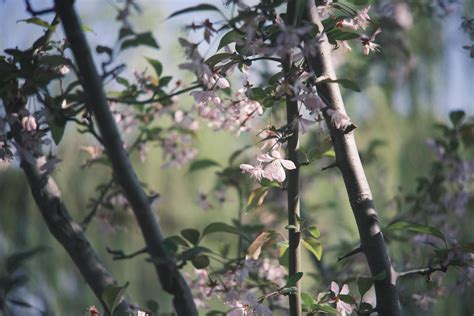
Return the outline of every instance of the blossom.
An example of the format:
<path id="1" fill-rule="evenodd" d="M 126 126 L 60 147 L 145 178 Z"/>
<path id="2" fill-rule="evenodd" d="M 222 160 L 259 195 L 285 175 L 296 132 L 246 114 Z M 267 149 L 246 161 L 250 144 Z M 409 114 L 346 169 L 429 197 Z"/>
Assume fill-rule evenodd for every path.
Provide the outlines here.
<path id="1" fill-rule="evenodd" d="M 315 113 L 325 107 L 326 105 L 322 99 L 317 95 L 313 93 L 308 93 L 303 100 L 303 102 L 305 106 L 311 114 Z"/>
<path id="2" fill-rule="evenodd" d="M 371 6 L 369 6 L 359 11 L 358 11 L 355 17 L 351 19 L 345 19 L 338 22 L 337 21 L 336 27 L 340 28 L 343 27 L 349 28 L 353 30 L 363 29 L 364 30 L 369 24 L 370 16 L 369 18 L 368 11 L 370 10 Z"/>
<path id="3" fill-rule="evenodd" d="M 285 169 L 291 170 L 296 169 L 296 165 L 290 160 L 286 160 L 282 158 L 279 151 L 273 151 L 269 154 L 263 154 L 258 156 L 257 161 L 269 163 L 264 167 L 264 177 L 271 181 L 275 180 L 278 182 L 283 182 L 286 178 Z"/>
<path id="4" fill-rule="evenodd" d="M 379 27 L 369 39 L 367 36 L 363 35 L 360 38 L 364 50 L 364 54 L 367 55 L 372 51 L 379 51 L 379 45 L 375 43 L 374 42 L 376 36 L 382 32 L 380 28 Z"/>
<path id="5" fill-rule="evenodd" d="M 326 113 L 331 116 L 331 123 L 337 130 L 341 130 L 343 131 L 352 124 L 352 123 L 349 117 L 345 114 L 339 111 L 335 111 L 330 109 Z"/>
<path id="6" fill-rule="evenodd" d="M 339 287 L 337 283 L 333 282 L 331 284 L 331 289 L 330 289 L 333 294 L 333 296 L 329 302 L 331 303 L 335 303 L 336 304 L 336 308 L 341 314 L 343 316 L 347 315 L 352 313 L 352 306 L 349 304 L 340 299 L 340 295 L 348 295 L 349 293 L 349 289 L 347 284 L 344 284 L 340 290 Z"/>
<path id="7" fill-rule="evenodd" d="M 241 163 L 240 168 L 242 171 L 242 173 L 249 173 L 251 177 L 255 179 L 256 181 L 260 181 L 264 175 L 264 171 L 261 164 L 256 165 L 258 166 L 253 166 L 249 164 L 242 164 Z"/>
<path id="8" fill-rule="evenodd" d="M 29 115 L 28 116 L 24 116 L 21 121 L 23 129 L 28 132 L 32 132 L 36 130 L 38 126 L 38 125 L 35 118 L 33 116 Z"/>

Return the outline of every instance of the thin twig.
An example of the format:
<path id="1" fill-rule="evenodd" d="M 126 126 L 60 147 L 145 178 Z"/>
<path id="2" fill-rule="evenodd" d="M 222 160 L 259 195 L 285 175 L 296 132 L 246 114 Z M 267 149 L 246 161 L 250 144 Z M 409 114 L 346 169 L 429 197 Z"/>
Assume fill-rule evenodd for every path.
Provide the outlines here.
<path id="1" fill-rule="evenodd" d="M 431 274 L 432 274 L 437 271 L 440 271 L 444 273 L 448 270 L 448 266 L 445 266 L 441 264 L 439 267 L 431 267 L 415 269 L 406 271 L 400 272 L 397 273 L 397 279 L 399 278 L 412 276 L 417 275 L 423 276 L 427 276 L 429 281 L 430 279 Z"/>
<path id="2" fill-rule="evenodd" d="M 338 258 L 337 262 L 341 262 L 340 261 L 355 255 L 362 252 L 362 248 L 360 246 L 352 250 L 346 254 L 341 257 L 338 257 Z"/>
<path id="3" fill-rule="evenodd" d="M 106 99 L 108 99 L 108 101 L 121 103 L 130 104 L 145 104 L 161 102 L 169 99 L 173 97 L 184 93 L 195 89 L 200 88 L 204 85 L 200 84 L 197 84 L 192 86 L 191 86 L 167 95 L 159 98 L 155 98 L 156 94 L 153 94 L 149 99 L 138 101 L 140 100 L 126 99 L 114 98 L 110 97 Z"/>
<path id="4" fill-rule="evenodd" d="M 147 253 L 148 251 L 146 247 L 143 248 L 129 254 L 125 254 L 123 251 L 119 250 L 113 250 L 108 247 L 106 247 L 106 249 L 108 253 L 113 255 L 112 259 L 115 260 L 119 260 L 130 259 L 135 257 L 141 254 Z"/>

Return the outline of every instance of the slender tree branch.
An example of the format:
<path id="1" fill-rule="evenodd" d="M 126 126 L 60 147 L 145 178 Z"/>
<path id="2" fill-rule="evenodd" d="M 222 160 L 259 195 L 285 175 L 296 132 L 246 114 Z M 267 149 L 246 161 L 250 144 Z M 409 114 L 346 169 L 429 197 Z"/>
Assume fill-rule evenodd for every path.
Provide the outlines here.
<path id="1" fill-rule="evenodd" d="M 84 219 L 81 223 L 81 226 L 85 232 L 87 228 L 87 227 L 94 217 L 103 201 L 109 191 L 112 187 L 114 183 L 114 178 L 112 177 L 107 184 L 101 191 L 101 193 L 99 197 L 95 202 L 92 209 L 89 213 Z"/>
<path id="2" fill-rule="evenodd" d="M 140 100 L 114 98 L 108 97 L 108 101 L 116 102 L 128 104 L 146 104 L 160 102 L 167 100 L 173 97 L 202 87 L 202 84 L 198 84 L 191 86 L 177 91 L 161 97 L 159 98 L 155 98 L 156 95 L 154 93 L 149 99 L 138 101 Z"/>
<path id="3" fill-rule="evenodd" d="M 423 276 L 427 276 L 427 277 L 429 281 L 431 276 L 435 271 L 440 271 L 444 273 L 448 271 L 448 266 L 441 265 L 438 267 L 432 267 L 415 269 L 401 272 L 398 272 L 396 275 L 398 281 L 398 278 L 407 277 L 418 275 Z"/>
<path id="4" fill-rule="evenodd" d="M 94 64 L 89 46 L 81 29 L 81 25 L 73 7 L 72 1 L 62 0 L 56 0 L 55 3 L 57 12 L 60 16 L 68 40 L 80 72 L 88 106 L 94 115 L 104 142 L 104 146 L 112 164 L 116 181 L 120 185 L 132 208 L 136 217 L 145 241 L 147 249 L 151 256 L 161 260 L 155 260 L 155 267 L 164 290 L 174 296 L 173 303 L 178 315 L 198 315 L 191 291 L 163 243 L 164 237 L 156 216 L 151 207 L 149 199 L 141 186 L 123 146 L 123 142 L 113 116 L 110 110 L 100 77 Z"/>
<path id="5" fill-rule="evenodd" d="M 291 95 L 286 95 L 287 126 L 291 129 L 291 134 L 288 139 L 287 152 L 288 150 L 288 159 L 294 162 L 296 168 L 288 172 L 287 194 L 288 202 L 288 225 L 293 228 L 288 228 L 288 238 L 289 242 L 288 255 L 289 261 L 288 272 L 290 277 L 300 271 L 301 267 L 300 230 L 298 219 L 300 217 L 299 174 L 299 163 L 297 151 L 299 144 L 299 137 L 298 126 L 295 122 L 299 114 L 298 105 Z M 289 302 L 290 316 L 299 316 L 302 314 L 301 305 L 301 283 L 299 280 L 296 285 L 296 292 L 289 294 Z M 287 7 L 287 12 L 286 25 L 295 27 L 298 23 L 298 16 L 300 0 L 289 0 Z M 293 58 L 290 52 L 283 60 L 283 68 L 285 75 L 285 80 L 291 87 L 295 81 L 295 77 L 292 73 L 293 65 Z"/>
<path id="6" fill-rule="evenodd" d="M 119 260 L 130 259 L 135 257 L 141 254 L 148 253 L 148 249 L 146 247 L 138 250 L 134 252 L 129 254 L 125 254 L 123 251 L 119 250 L 113 250 L 107 247 L 106 249 L 108 253 L 113 255 L 112 259 L 115 260 Z"/>
<path id="7" fill-rule="evenodd" d="M 337 163 L 335 162 L 327 166 L 321 168 L 321 171 L 326 171 L 326 170 L 338 167 Z"/>
<path id="8" fill-rule="evenodd" d="M 338 262 L 355 255 L 359 253 L 362 253 L 362 249 L 360 246 L 352 250 L 346 254 L 341 257 L 338 257 Z"/>
<path id="9" fill-rule="evenodd" d="M 379 226 L 379 222 L 372 195 L 359 155 L 353 132 L 344 134 L 332 127 L 330 118 L 326 113 L 325 117 L 327 124 L 330 128 L 330 132 L 336 155 L 336 161 L 341 172 L 358 228 L 361 242 L 361 246 L 366 257 L 372 276 L 376 276 L 386 272 L 386 277 L 382 280 L 378 279 L 374 281 L 377 303 L 377 309 L 380 315 L 401 315 L 401 310 L 398 293 L 395 285 L 396 274 L 393 269 L 383 235 Z M 332 49 L 325 33 L 321 33 L 319 49 L 314 56 L 307 56 L 307 61 L 317 76 L 324 75 L 332 79 L 336 79 L 331 53 Z M 346 113 L 338 83 L 320 83 L 318 87 L 318 92 L 324 100 L 327 100 L 329 108 L 342 113 Z M 321 32 L 323 28 L 314 0 L 308 0 L 306 10 L 309 21 L 317 26 Z"/>
<path id="10" fill-rule="evenodd" d="M 55 11 L 54 7 L 52 8 L 45 9 L 41 10 L 34 10 L 30 2 L 30 0 L 25 0 L 26 9 L 30 14 L 34 16 L 47 14 L 54 13 Z"/>

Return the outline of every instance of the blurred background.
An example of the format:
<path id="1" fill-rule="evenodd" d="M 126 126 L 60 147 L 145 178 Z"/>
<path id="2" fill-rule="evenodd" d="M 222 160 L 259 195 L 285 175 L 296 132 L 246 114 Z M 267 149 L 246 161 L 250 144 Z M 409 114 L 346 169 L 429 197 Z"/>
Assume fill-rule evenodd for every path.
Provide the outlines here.
<path id="1" fill-rule="evenodd" d="M 355 41 L 352 53 L 334 52 L 339 77 L 355 80 L 363 88 L 361 93 L 344 90 L 347 109 L 358 126 L 356 136 L 364 159 L 366 170 L 383 223 L 394 217 L 400 210 L 392 201 L 403 192 L 415 192 L 418 178 L 431 173 L 431 163 L 436 157 L 426 144 L 426 140 L 436 134 L 434 123 L 447 123 L 450 110 L 463 110 L 469 115 L 474 115 L 474 60 L 463 46 L 473 45 L 473 38 L 461 28 L 463 17 L 474 18 L 474 1 L 415 0 L 399 1 L 371 1 L 374 15 L 384 31 L 377 39 L 382 52 L 365 57 Z M 51 236 L 38 211 L 22 173 L 15 164 L 8 166 L 0 162 L 0 260 L 16 252 L 44 246 L 48 249 L 32 257 L 19 272 L 29 278 L 17 293 L 38 309 L 57 315 L 82 315 L 87 307 L 98 303 L 65 252 Z M 140 180 L 160 195 L 156 210 L 166 235 L 173 235 L 188 227 L 201 229 L 212 221 L 230 222 L 237 216 L 238 196 L 228 189 L 224 204 L 214 198 L 215 180 L 212 168 L 190 174 L 187 167 L 167 169 L 159 168 L 163 164 L 162 151 L 157 147 L 149 147 L 146 162 L 140 163 L 138 155 L 132 156 Z M 136 31 L 152 31 L 160 46 L 159 51 L 143 47 L 122 53 L 118 59 L 128 65 L 122 76 L 132 78 L 134 71 L 143 71 L 147 66 L 144 55 L 160 60 L 164 66 L 164 73 L 188 83 L 194 80 L 190 74 L 177 67 L 185 58 L 178 41 L 179 37 L 193 38 L 197 35 L 184 29 L 192 20 L 219 19 L 215 14 L 197 13 L 166 19 L 172 12 L 205 1 L 185 0 L 163 1 L 138 0 L 143 13 L 131 16 L 130 20 Z M 114 214 L 112 222 L 95 218 L 87 232 L 88 237 L 119 283 L 130 282 L 127 292 L 133 302 L 144 305 L 149 298 L 162 302 L 161 310 L 170 311 L 169 298 L 161 289 L 152 266 L 141 257 L 114 262 L 105 247 L 130 253 L 143 247 L 143 241 L 133 217 L 128 210 Z M 336 171 L 320 172 L 323 162 L 312 170 L 305 171 L 313 179 L 304 190 L 304 211 L 309 220 L 320 228 L 325 249 L 323 262 L 334 262 L 340 253 L 330 252 L 335 244 L 357 240 L 357 231 L 341 179 Z M 77 132 L 77 128 L 70 124 L 56 154 L 62 161 L 53 174 L 71 213 L 76 220 L 81 221 L 90 211 L 90 199 L 98 196 L 97 186 L 110 177 L 110 171 L 99 165 L 83 167 L 88 154 L 76 152 L 79 146 L 93 144 L 92 139 Z M 86 33 L 91 46 L 102 45 L 113 46 L 120 26 L 115 19 L 120 1 L 104 1 L 82 0 L 75 3 L 84 24 L 94 31 Z M 17 47 L 28 48 L 34 40 L 42 34 L 41 28 L 17 21 L 30 17 L 21 0 L 2 0 L 0 4 L 0 50 Z M 195 142 L 200 158 L 211 158 L 225 165 L 232 152 L 255 142 L 256 135 L 242 134 L 239 138 L 224 132 L 214 132 L 204 127 Z M 471 315 L 474 311 L 472 284 L 466 289 L 446 294 L 424 311 L 410 296 L 404 301 L 409 309 L 407 315 Z M 275 202 L 244 215 L 243 223 L 273 222 L 267 217 L 285 217 L 283 192 L 273 198 Z M 474 213 L 470 202 L 467 210 L 459 220 L 460 232 L 457 238 L 473 241 Z M 309 290 L 327 288 L 329 283 L 312 284 L 310 279 L 305 279 L 304 287 Z M 320 271 L 307 256 L 303 269 L 309 273 Z M 202 209 L 199 194 L 208 195 L 213 207 Z M 40 9 L 51 6 L 52 1 L 32 0 L 33 7 Z M 406 255 L 394 246 L 396 268 Z M 215 245 L 236 241 L 235 236 L 209 242 Z M 424 288 L 425 280 L 413 280 L 406 286 Z M 183 96 L 179 106 L 190 107 L 193 99 Z M 19 315 L 38 315 L 38 310 L 25 308 Z M 208 1 L 213 4 L 224 9 L 221 1 Z M 57 39 L 62 38 L 62 31 L 57 31 Z M 454 273 L 448 277 L 454 280 L 458 277 Z M 43 16 L 44 20 L 51 20 L 53 16 Z M 113 90 L 114 84 L 105 87 Z"/>

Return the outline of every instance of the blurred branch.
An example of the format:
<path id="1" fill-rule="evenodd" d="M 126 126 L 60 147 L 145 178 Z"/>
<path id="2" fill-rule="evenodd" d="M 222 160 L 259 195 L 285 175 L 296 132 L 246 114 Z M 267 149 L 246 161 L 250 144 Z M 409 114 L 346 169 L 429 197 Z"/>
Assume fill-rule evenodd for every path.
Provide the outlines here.
<path id="1" fill-rule="evenodd" d="M 198 315 L 190 289 L 164 245 L 164 237 L 156 216 L 151 208 L 150 201 L 139 182 L 126 152 L 123 146 L 123 142 L 113 116 L 110 110 L 106 96 L 102 86 L 102 81 L 97 71 L 86 39 L 81 29 L 81 24 L 71 1 L 61 0 L 55 0 L 56 12 L 60 15 L 66 35 L 80 72 L 88 106 L 95 116 L 99 130 L 104 141 L 104 146 L 111 161 L 116 181 L 120 185 L 132 208 L 136 217 L 145 241 L 147 249 L 151 256 L 161 260 L 155 260 L 155 267 L 162 285 L 165 290 L 174 296 L 173 303 L 178 315 Z"/>
<path id="2" fill-rule="evenodd" d="M 444 273 L 448 271 L 448 266 L 444 266 L 441 263 L 439 267 L 432 267 L 415 269 L 397 273 L 397 279 L 399 278 L 406 277 L 415 276 L 413 275 L 427 276 L 429 282 L 431 275 L 432 274 L 437 271 L 440 271 Z"/>
<path id="3" fill-rule="evenodd" d="M 376 292 L 377 308 L 380 315 L 401 315 L 401 309 L 398 294 L 395 283 L 396 277 L 379 224 L 378 217 L 371 192 L 359 155 L 353 132 L 345 133 L 334 128 L 331 123 L 331 117 L 325 113 L 325 118 L 330 131 L 331 137 L 336 155 L 336 162 L 342 174 L 350 202 L 358 228 L 362 249 L 366 257 L 372 276 L 375 277 L 381 273 L 386 273 L 386 277 L 374 282 Z M 320 33 L 319 49 L 314 56 L 306 56 L 307 61 L 317 77 L 323 75 L 335 80 L 336 75 L 331 55 L 332 49 L 325 33 Z M 318 93 L 328 104 L 328 109 L 346 114 L 341 92 L 337 83 L 319 83 L 318 88 Z M 313 0 L 308 0 L 306 13 L 309 21 L 317 26 L 320 31 L 324 30 L 317 8 Z"/>
<path id="4" fill-rule="evenodd" d="M 99 197 L 95 202 L 93 207 L 91 211 L 84 219 L 81 223 L 81 226 L 84 231 L 86 231 L 87 227 L 94 217 L 103 201 L 109 191 L 112 187 L 114 183 L 114 179 L 113 176 L 104 188 L 103 188 Z"/>
<path id="5" fill-rule="evenodd" d="M 113 260 L 117 260 L 130 259 L 135 257 L 141 254 L 147 253 L 148 251 L 148 249 L 146 247 L 127 255 L 122 251 L 120 250 L 113 250 L 107 247 L 106 249 L 108 253 L 112 255 L 113 256 L 112 258 Z"/>

